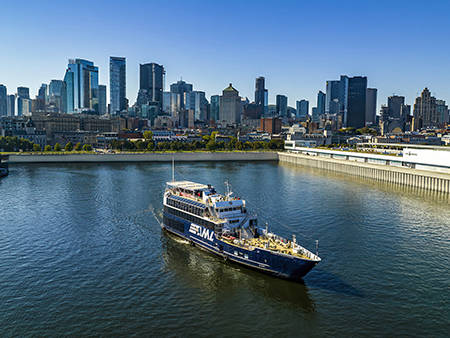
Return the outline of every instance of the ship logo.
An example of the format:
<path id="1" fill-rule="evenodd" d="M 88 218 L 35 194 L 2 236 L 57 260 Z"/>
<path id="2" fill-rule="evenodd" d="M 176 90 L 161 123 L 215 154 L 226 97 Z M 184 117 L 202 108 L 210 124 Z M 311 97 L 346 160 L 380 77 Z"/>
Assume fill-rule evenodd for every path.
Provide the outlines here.
<path id="1" fill-rule="evenodd" d="M 189 230 L 190 233 L 194 234 L 210 241 L 213 241 L 214 231 L 210 230 L 198 225 L 191 223 Z"/>

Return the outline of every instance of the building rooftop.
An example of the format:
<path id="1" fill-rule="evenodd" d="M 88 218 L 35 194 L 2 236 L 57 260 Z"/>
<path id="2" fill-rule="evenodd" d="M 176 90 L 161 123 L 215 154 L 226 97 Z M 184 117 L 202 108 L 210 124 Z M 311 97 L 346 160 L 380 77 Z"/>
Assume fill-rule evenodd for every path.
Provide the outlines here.
<path id="1" fill-rule="evenodd" d="M 169 182 L 167 183 L 169 187 L 175 187 L 193 191 L 196 190 L 201 190 L 208 189 L 208 186 L 206 185 L 193 182 L 189 181 L 175 181 L 173 182 Z"/>

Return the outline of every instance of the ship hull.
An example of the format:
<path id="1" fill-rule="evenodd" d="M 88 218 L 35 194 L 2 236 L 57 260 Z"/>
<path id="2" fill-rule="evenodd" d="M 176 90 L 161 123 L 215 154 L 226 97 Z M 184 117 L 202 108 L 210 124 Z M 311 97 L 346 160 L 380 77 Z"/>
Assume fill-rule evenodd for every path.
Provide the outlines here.
<path id="1" fill-rule="evenodd" d="M 288 255 L 279 253 L 260 248 L 247 249 L 233 245 L 216 238 L 214 232 L 181 218 L 168 213 L 164 212 L 162 227 L 169 232 L 189 241 L 193 244 L 211 253 L 221 257 L 226 261 L 230 261 L 277 277 L 295 280 L 302 279 L 318 262 Z"/>

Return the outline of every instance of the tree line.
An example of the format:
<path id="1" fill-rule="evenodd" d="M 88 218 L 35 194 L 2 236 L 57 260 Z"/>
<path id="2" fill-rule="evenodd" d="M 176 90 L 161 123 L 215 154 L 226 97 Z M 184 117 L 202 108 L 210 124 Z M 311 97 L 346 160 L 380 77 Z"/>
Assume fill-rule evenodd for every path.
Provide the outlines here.
<path id="1" fill-rule="evenodd" d="M 30 140 L 23 138 L 19 138 L 16 136 L 7 136 L 3 137 L 0 137 L 0 150 L 7 152 L 16 152 L 20 151 L 29 152 L 39 152 L 44 151 L 48 152 L 53 151 L 62 151 L 63 149 L 62 145 L 60 143 L 56 143 L 53 148 L 51 145 L 46 145 L 43 150 L 40 145 L 32 142 Z M 65 144 L 64 149 L 67 152 L 74 151 L 92 151 L 93 149 L 92 145 L 86 144 L 76 143 L 74 146 L 71 141 Z"/>

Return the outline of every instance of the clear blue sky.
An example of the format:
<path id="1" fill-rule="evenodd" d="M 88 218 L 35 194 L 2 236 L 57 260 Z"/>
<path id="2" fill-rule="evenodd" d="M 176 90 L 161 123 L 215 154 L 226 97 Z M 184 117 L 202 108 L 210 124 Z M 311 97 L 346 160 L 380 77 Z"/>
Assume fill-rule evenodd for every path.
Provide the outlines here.
<path id="1" fill-rule="evenodd" d="M 289 96 L 289 105 L 295 106 L 295 101 L 306 97 L 315 106 L 317 90 L 325 90 L 325 81 L 338 78 L 341 74 L 368 76 L 369 87 L 378 88 L 378 106 L 386 102 L 387 96 L 394 94 L 405 95 L 408 103 L 412 103 L 417 94 L 426 86 L 439 98 L 450 101 L 450 1 L 444 1 L 267 1 L 261 0 L 193 1 L 96 1 L 17 1 L 3 0 L 0 5 L 0 82 L 6 85 L 10 93 L 15 92 L 17 86 L 29 86 L 33 97 L 41 83 L 63 78 L 68 58 L 83 58 L 94 61 L 100 68 L 100 83 L 108 85 L 109 56 L 125 56 L 127 60 L 127 96 L 134 104 L 138 86 L 138 63 L 154 62 L 163 64 L 166 70 L 166 88 L 181 77 L 194 85 L 194 89 L 206 91 L 207 96 L 219 94 L 231 81 L 244 97 L 254 98 L 254 81 L 257 76 L 265 76 L 269 94 L 269 102 L 274 102 L 276 93 Z"/>

